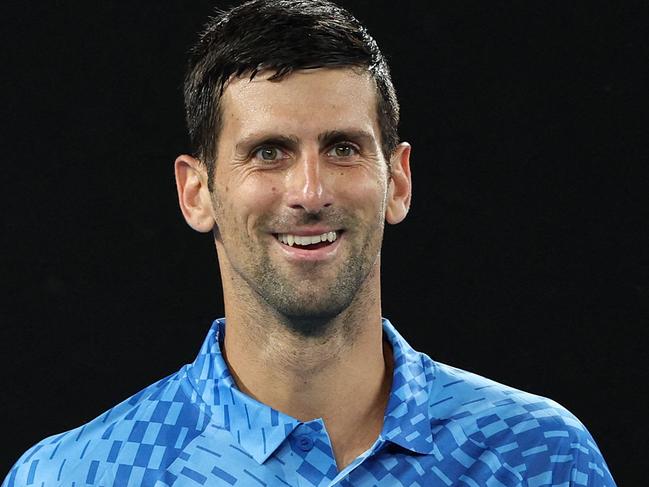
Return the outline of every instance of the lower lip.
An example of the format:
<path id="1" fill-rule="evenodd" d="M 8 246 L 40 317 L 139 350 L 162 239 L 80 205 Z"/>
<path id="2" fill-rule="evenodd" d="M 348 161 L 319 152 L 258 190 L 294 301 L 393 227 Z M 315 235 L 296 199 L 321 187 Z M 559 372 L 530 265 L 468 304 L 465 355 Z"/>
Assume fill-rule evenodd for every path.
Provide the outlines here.
<path id="1" fill-rule="evenodd" d="M 333 258 L 337 251 L 341 239 L 344 238 L 344 234 L 338 234 L 337 239 L 329 245 L 319 248 L 311 250 L 304 249 L 294 246 L 290 246 L 282 243 L 275 237 L 273 237 L 276 243 L 287 258 L 294 261 L 310 262 L 319 261 L 324 261 Z"/>

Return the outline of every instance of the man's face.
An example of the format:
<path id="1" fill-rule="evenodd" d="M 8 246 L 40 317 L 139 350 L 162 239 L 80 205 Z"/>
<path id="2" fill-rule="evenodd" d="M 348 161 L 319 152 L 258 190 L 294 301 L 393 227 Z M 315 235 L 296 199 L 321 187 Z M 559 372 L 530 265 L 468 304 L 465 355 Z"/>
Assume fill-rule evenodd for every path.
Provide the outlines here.
<path id="1" fill-rule="evenodd" d="M 372 270 L 378 269 L 389 184 L 387 164 L 381 151 L 374 84 L 369 76 L 349 69 L 319 69 L 295 72 L 279 82 L 268 81 L 265 75 L 250 81 L 246 78 L 233 80 L 227 87 L 222 98 L 222 125 L 217 152 L 214 191 L 211 196 L 217 228 L 216 238 L 221 267 L 227 269 L 234 284 L 247 286 L 272 308 L 292 322 L 325 321 L 336 316 L 350 304 Z"/>

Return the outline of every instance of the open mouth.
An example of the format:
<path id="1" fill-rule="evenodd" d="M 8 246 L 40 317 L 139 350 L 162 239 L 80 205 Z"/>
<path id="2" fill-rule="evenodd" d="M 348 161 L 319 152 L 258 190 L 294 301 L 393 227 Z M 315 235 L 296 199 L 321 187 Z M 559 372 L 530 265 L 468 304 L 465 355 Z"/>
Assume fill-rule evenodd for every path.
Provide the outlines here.
<path id="1" fill-rule="evenodd" d="M 280 233 L 282 234 L 275 234 L 275 236 L 280 243 L 287 246 L 307 250 L 314 250 L 326 247 L 331 245 L 339 238 L 342 233 L 342 229 L 337 231 L 332 231 L 317 235 L 308 236 Z"/>

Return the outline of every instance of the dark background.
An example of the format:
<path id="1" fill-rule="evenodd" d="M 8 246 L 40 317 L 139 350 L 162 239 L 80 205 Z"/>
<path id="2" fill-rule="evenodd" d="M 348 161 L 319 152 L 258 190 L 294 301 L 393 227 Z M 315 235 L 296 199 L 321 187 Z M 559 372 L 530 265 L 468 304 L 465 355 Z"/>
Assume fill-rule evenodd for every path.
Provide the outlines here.
<path id="1" fill-rule="evenodd" d="M 647 97 L 648 30 L 646 2 L 438 2 L 358 1 L 343 2 L 368 26 L 390 60 L 402 107 L 402 138 L 413 144 L 414 199 L 411 214 L 403 224 L 387 229 L 384 253 L 384 312 L 415 347 L 442 361 L 557 400 L 576 414 L 591 430 L 620 485 L 634 485 L 634 468 L 646 461 L 647 365 L 649 310 Z M 0 470 L 5 473 L 23 450 L 43 437 L 75 427 L 193 359 L 213 318 L 223 314 L 217 265 L 211 238 L 190 231 L 177 208 L 172 166 L 175 155 L 188 150 L 180 89 L 187 50 L 215 4 L 207 1 L 76 2 L 4 1 L 0 11 L 2 50 L 2 219 L 1 396 L 3 441 Z"/>

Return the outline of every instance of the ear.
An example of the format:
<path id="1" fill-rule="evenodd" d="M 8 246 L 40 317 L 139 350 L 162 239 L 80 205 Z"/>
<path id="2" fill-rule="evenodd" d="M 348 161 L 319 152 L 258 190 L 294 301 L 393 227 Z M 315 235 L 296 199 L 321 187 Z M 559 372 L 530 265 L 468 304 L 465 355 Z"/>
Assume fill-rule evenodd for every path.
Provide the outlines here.
<path id="1" fill-rule="evenodd" d="M 204 233 L 211 231 L 215 224 L 212 211 L 212 204 L 207 182 L 208 178 L 206 169 L 202 163 L 197 159 L 188 155 L 180 155 L 175 161 L 174 167 L 179 203 L 181 210 L 186 221 L 194 230 Z"/>
<path id="2" fill-rule="evenodd" d="M 412 183 L 411 183 L 410 160 L 411 146 L 406 142 L 402 142 L 397 147 L 390 158 L 391 164 L 391 171 L 389 184 L 385 218 L 388 223 L 392 224 L 396 224 L 402 221 L 406 216 L 409 210 L 411 198 Z"/>

